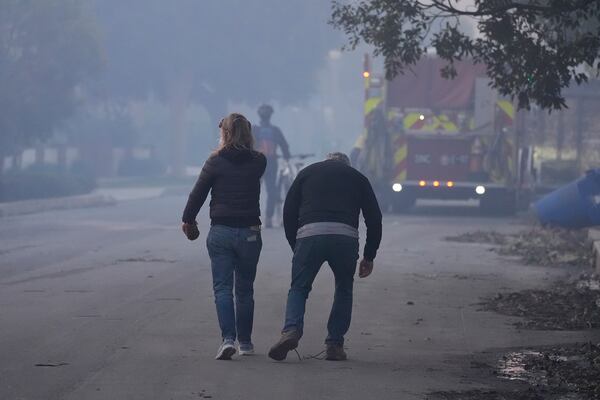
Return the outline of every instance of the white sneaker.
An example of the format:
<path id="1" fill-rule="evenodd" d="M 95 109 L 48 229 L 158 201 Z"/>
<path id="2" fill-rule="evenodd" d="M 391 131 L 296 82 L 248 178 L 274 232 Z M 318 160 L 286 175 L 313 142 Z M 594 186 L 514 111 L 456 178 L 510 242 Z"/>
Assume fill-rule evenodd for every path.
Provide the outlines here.
<path id="1" fill-rule="evenodd" d="M 239 348 L 238 346 L 239 354 L 242 356 L 246 356 L 253 355 L 255 354 L 254 349 L 254 347 L 252 343 L 239 343 Z"/>
<path id="2" fill-rule="evenodd" d="M 236 353 L 236 349 L 233 341 L 227 340 L 225 340 L 221 345 L 215 358 L 217 360 L 231 360 L 232 356 Z"/>

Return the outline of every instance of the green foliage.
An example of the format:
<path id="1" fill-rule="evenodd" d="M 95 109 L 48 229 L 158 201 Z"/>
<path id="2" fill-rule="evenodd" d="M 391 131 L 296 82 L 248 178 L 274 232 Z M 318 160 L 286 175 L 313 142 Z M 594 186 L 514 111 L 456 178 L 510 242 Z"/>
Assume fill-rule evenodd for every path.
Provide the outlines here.
<path id="1" fill-rule="evenodd" d="M 42 165 L 33 165 L 26 169 L 17 171 L 13 170 L 8 171 L 0 177 L 0 201 L 14 201 L 32 199 L 49 198 L 85 194 L 91 192 L 96 186 L 96 179 L 90 168 L 84 164 L 76 163 L 70 169 L 65 170 L 56 165 L 40 164 Z"/>
<path id="2" fill-rule="evenodd" d="M 598 75 L 600 48 L 600 2 L 596 0 L 537 0 L 521 1 L 475 0 L 471 6 L 457 0 L 434 0 L 426 1 L 404 0 L 363 0 L 350 4 L 334 0 L 331 23 L 345 32 L 349 39 L 349 48 L 355 48 L 361 41 L 374 46 L 376 55 L 384 56 L 387 76 L 391 78 L 411 67 L 426 53 L 426 46 L 434 46 L 439 57 L 447 61 L 447 65 L 441 72 L 444 77 L 452 78 L 456 73 L 452 63 L 467 58 L 486 65 L 493 86 L 503 95 L 518 99 L 520 108 L 529 108 L 532 101 L 545 109 L 560 109 L 567 106 L 562 91 L 574 81 L 578 84 L 588 81 L 588 75 L 582 72 L 581 64 L 587 64 Z M 469 35 L 461 30 L 461 23 L 467 17 L 473 19 L 481 35 Z"/>
<path id="3" fill-rule="evenodd" d="M 87 18 L 81 0 L 1 0 L 0 8 L 0 153 L 6 153 L 13 148 L 23 147 L 48 137 L 56 126 L 73 112 L 76 104 L 76 88 L 89 78 L 96 75 L 102 69 L 101 53 L 92 23 Z"/>

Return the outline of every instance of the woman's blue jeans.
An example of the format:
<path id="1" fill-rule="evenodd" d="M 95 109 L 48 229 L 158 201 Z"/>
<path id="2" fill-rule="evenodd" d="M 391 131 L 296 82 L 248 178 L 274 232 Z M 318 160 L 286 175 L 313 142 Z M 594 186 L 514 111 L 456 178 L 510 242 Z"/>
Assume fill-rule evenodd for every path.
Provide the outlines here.
<path id="1" fill-rule="evenodd" d="M 207 246 L 211 262 L 214 294 L 219 323 L 223 340 L 234 340 L 238 339 L 240 343 L 250 343 L 253 325 L 254 303 L 254 292 L 253 287 L 262 245 L 260 228 L 236 228 L 220 225 L 211 226 L 207 239 Z M 235 293 L 235 309 L 234 306 L 234 291 Z"/>

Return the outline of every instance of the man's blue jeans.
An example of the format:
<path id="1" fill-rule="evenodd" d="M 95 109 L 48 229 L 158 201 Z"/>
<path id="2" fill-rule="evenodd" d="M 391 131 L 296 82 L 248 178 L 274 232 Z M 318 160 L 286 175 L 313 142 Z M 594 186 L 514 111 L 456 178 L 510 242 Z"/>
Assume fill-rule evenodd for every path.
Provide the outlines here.
<path id="1" fill-rule="evenodd" d="M 212 266 L 213 286 L 219 323 L 223 340 L 236 340 L 236 336 L 240 343 L 250 343 L 252 334 L 254 309 L 253 286 L 262 245 L 260 230 L 249 228 L 234 228 L 221 225 L 211 226 L 207 239 L 207 246 Z M 235 288 L 235 310 L 233 292 Z"/>
<path id="2" fill-rule="evenodd" d="M 292 279 L 291 288 L 288 295 L 285 324 L 283 332 L 295 330 L 302 337 L 306 301 L 311 290 L 315 278 L 324 262 L 328 263 L 334 274 L 335 280 L 335 290 L 334 301 L 327 326 L 328 330 L 326 344 L 343 344 L 345 335 L 350 327 L 352 308 L 354 275 L 356 270 L 359 246 L 358 239 L 340 235 L 320 235 L 299 239 L 296 243 L 292 265 Z"/>

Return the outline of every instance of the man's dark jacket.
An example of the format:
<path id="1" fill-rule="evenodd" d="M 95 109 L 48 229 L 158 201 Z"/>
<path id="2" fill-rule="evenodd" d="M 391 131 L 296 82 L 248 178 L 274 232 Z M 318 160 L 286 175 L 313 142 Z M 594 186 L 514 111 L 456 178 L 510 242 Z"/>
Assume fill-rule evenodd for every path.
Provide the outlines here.
<path id="1" fill-rule="evenodd" d="M 286 237 L 292 249 L 295 247 L 297 231 L 301 227 L 307 224 L 319 222 L 335 222 L 347 224 L 358 229 L 360 212 L 362 211 L 367 229 L 367 234 L 364 252 L 364 258 L 371 261 L 375 258 L 382 236 L 382 215 L 375 195 L 368 179 L 357 170 L 341 162 L 333 160 L 328 160 L 310 165 L 300 172 L 289 190 L 284 206 L 284 224 Z"/>
<path id="2" fill-rule="evenodd" d="M 183 222 L 194 223 L 197 215 L 211 190 L 210 215 L 213 225 L 225 225 L 235 227 L 247 227 L 261 224 L 259 199 L 260 195 L 260 179 L 265 171 L 266 163 L 266 157 L 259 152 L 248 150 L 224 149 L 210 156 L 206 162 L 190 195 L 182 217 Z"/>

